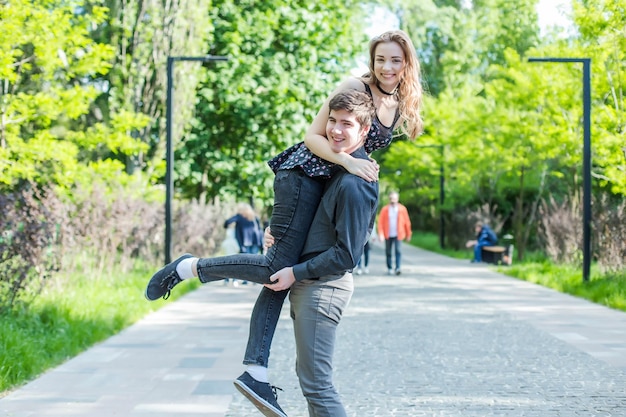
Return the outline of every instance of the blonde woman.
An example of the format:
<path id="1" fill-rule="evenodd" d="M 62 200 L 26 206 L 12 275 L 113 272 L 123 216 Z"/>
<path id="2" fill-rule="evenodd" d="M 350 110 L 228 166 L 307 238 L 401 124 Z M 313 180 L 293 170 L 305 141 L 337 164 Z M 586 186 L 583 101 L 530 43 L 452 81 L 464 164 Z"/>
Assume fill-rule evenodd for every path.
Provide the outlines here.
<path id="1" fill-rule="evenodd" d="M 259 219 L 251 205 L 246 203 L 240 203 L 236 214 L 228 219 L 224 223 L 224 227 L 228 228 L 231 224 L 235 223 L 235 237 L 239 246 L 239 253 L 248 253 L 255 254 L 260 253 L 263 245 L 262 236 L 262 230 Z"/>

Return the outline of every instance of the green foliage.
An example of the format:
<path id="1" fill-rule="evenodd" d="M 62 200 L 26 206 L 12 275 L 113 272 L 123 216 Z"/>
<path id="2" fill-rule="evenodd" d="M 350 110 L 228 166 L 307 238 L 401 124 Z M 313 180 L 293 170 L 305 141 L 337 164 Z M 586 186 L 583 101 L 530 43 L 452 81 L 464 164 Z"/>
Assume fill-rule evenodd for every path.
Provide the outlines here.
<path id="1" fill-rule="evenodd" d="M 468 250 L 462 251 L 450 249 L 449 247 L 442 249 L 440 244 L 439 235 L 421 232 L 419 233 L 413 233 L 411 239 L 410 244 L 426 250 L 439 253 L 457 259 L 471 259 L 472 255 Z"/>
<path id="2" fill-rule="evenodd" d="M 206 54 L 213 27 L 208 16 L 212 0 L 178 0 L 165 2 L 158 0 L 91 0 L 85 10 L 89 12 L 100 4 L 111 11 L 106 18 L 91 34 L 94 40 L 111 46 L 115 53 L 111 58 L 111 71 L 101 77 L 101 83 L 108 86 L 102 93 L 97 102 L 99 113 L 105 121 L 120 111 L 143 114 L 150 123 L 144 123 L 131 131 L 134 137 L 147 146 L 138 152 L 134 152 L 130 158 L 121 159 L 129 173 L 139 169 L 148 172 L 155 177 L 161 177 L 164 173 L 164 166 L 158 162 L 165 157 L 166 65 L 168 56 L 202 56 Z M 188 130 L 195 100 L 195 89 L 200 78 L 212 66 L 204 67 L 198 62 L 178 61 L 174 67 L 172 105 L 174 110 L 173 123 L 173 137 L 178 138 Z"/>
<path id="3" fill-rule="evenodd" d="M 227 194 L 234 195 L 237 199 L 260 198 L 269 202 L 273 175 L 266 164 L 267 160 L 287 147 L 303 139 L 304 131 L 327 96 L 353 65 L 356 52 L 366 51 L 367 44 L 362 31 L 360 6 L 356 2 L 332 0 L 309 3 L 282 0 L 258 2 L 222 0 L 215 1 L 211 16 L 215 31 L 211 54 L 228 56 L 229 62 L 216 64 L 199 90 L 200 96 L 192 133 L 186 137 L 176 156 L 177 184 L 188 197 L 200 196 L 207 200 Z"/>
<path id="4" fill-rule="evenodd" d="M 528 141 L 535 137 L 530 127 L 536 125 L 536 108 L 525 104 L 530 90 L 510 90 L 507 85 L 516 74 L 503 75 L 504 84 L 499 84 L 491 68 L 506 67 L 523 53 L 538 42 L 538 29 L 534 1 L 514 2 L 490 0 L 473 2 L 470 9 L 457 2 L 401 2 L 395 13 L 402 17 L 401 27 L 413 36 L 432 97 L 427 99 L 425 105 L 426 134 L 414 144 L 406 142 L 395 142 L 383 158 L 383 182 L 402 191 L 404 201 L 422 213 L 421 217 L 436 216 L 438 212 L 439 177 L 442 164 L 445 172 L 445 211 L 452 211 L 455 207 L 478 206 L 499 206 L 503 212 L 510 211 L 513 204 L 508 195 L 520 188 L 519 175 L 533 162 L 526 160 L 534 151 Z M 537 190 L 545 175 L 543 171 L 525 173 L 525 183 L 520 186 Z M 443 160 L 436 147 L 445 148 Z M 523 111 L 515 107 L 524 102 Z"/>
<path id="5" fill-rule="evenodd" d="M 578 42 L 573 52 L 592 59 L 592 92 L 594 99 L 592 112 L 593 170 L 599 186 L 614 194 L 626 196 L 626 100 L 626 0 L 582 1 L 573 1 L 574 11 L 574 20 L 580 34 Z"/>
<path id="6" fill-rule="evenodd" d="M 416 143 L 395 142 L 382 159 L 382 179 L 386 186 L 401 189 L 404 203 L 416 208 L 418 218 L 438 217 L 438 159 L 436 149 L 424 149 L 423 145 L 445 145 L 444 169 L 446 174 L 444 211 L 453 215 L 471 207 L 490 207 L 506 220 L 505 228 L 515 236 L 519 255 L 523 256 L 527 245 L 537 242 L 538 208 L 541 200 L 551 197 L 562 202 L 567 196 L 577 194 L 582 186 L 582 73 L 580 64 L 530 64 L 528 56 L 592 57 L 592 143 L 594 190 L 596 197 L 608 192 L 621 199 L 625 197 L 626 168 L 624 80 L 625 23 L 624 0 L 600 1 L 574 1 L 575 13 L 574 20 L 579 32 L 575 37 L 548 37 L 539 42 L 533 1 L 515 3 L 488 0 L 472 2 L 472 7 L 467 10 L 455 2 L 396 2 L 396 14 L 403 17 L 402 27 L 412 34 L 429 80 L 434 78 L 436 87 L 425 105 L 426 132 Z"/>
<path id="7" fill-rule="evenodd" d="M 626 271 L 603 275 L 593 268 L 589 282 L 583 282 L 581 268 L 568 265 L 556 265 L 547 261 L 543 262 L 529 262 L 509 267 L 502 267 L 497 270 L 502 273 L 566 293 L 615 309 L 626 311 Z"/>
<path id="8" fill-rule="evenodd" d="M 86 125 L 83 121 L 99 92 L 92 80 L 108 72 L 113 49 L 109 46 L 94 42 L 89 38 L 89 28 L 104 21 L 105 9 L 95 7 L 88 16 L 74 13 L 82 5 L 79 1 L 70 3 L 63 1 L 32 2 L 23 0 L 0 4 L 0 19 L 2 27 L 0 38 L 0 50 L 7 51 L 0 60 L 0 185 L 7 189 L 23 181 L 32 181 L 42 184 L 69 187 L 81 181 L 89 181 L 95 174 L 88 166 L 93 162 L 99 162 L 107 173 L 120 172 L 119 165 L 107 163 L 111 154 L 128 155 L 141 149 L 128 134 L 130 130 L 143 126 L 148 120 L 128 114 L 118 114 L 111 125 Z"/>

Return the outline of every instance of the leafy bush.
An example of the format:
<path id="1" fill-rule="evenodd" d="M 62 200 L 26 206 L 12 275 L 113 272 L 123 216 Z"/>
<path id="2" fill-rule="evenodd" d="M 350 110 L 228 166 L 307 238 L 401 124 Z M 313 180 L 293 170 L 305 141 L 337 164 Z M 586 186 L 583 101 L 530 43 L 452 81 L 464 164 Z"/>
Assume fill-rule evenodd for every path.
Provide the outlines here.
<path id="1" fill-rule="evenodd" d="M 618 204 L 614 204 L 604 194 L 603 198 L 594 201 L 593 226 L 593 232 L 592 241 L 594 244 L 594 252 L 599 264 L 604 271 L 608 273 L 615 273 L 626 270 L 626 221 L 626 200 Z"/>
<path id="2" fill-rule="evenodd" d="M 556 263 L 574 264 L 582 262 L 583 227 L 582 212 L 582 205 L 580 195 L 568 197 L 560 203 L 556 202 L 554 198 L 543 202 L 540 209 L 541 223 L 540 235 L 544 244 L 546 254 Z M 607 196 L 607 194 L 593 200 L 592 227 L 592 234 L 591 238 L 594 258 L 605 272 L 612 273 L 623 271 L 626 267 L 626 224 L 624 220 L 626 213 L 626 202 L 614 203 Z"/>
<path id="3" fill-rule="evenodd" d="M 551 196 L 548 201 L 543 201 L 539 209 L 540 217 L 540 223 L 539 236 L 543 243 L 546 253 L 554 262 L 571 264 L 581 260 L 582 248 L 582 214 L 580 196 L 570 196 L 559 203 Z"/>
<path id="4" fill-rule="evenodd" d="M 59 269 L 61 262 L 61 244 L 63 228 L 59 226 L 58 220 L 62 218 L 62 204 L 50 190 L 41 191 L 29 184 L 27 184 L 11 194 L 0 195 L 0 211 L 4 214 L 0 219 L 0 230 L 2 234 L 0 238 L 0 310 L 12 307 L 19 299 L 28 300 L 38 294 L 51 273 Z"/>
<path id="5" fill-rule="evenodd" d="M 0 207 L 4 215 L 0 221 L 0 309 L 12 308 L 18 300 L 27 305 L 41 290 L 52 273 L 58 271 L 87 270 L 92 279 L 107 276 L 113 265 L 123 272 L 129 271 L 137 258 L 160 267 L 163 263 L 164 233 L 164 205 L 159 202 L 150 202 L 122 188 L 113 193 L 95 185 L 90 192 L 74 192 L 75 201 L 63 201 L 51 190 L 40 190 L 30 185 L 15 193 L 0 195 Z M 203 256 L 211 256 L 224 236 L 222 203 L 216 202 L 209 205 L 196 202 L 179 202 L 174 206 L 173 221 L 173 254 L 189 252 Z"/>
<path id="6" fill-rule="evenodd" d="M 474 225 L 479 221 L 486 221 L 501 239 L 501 232 L 504 224 L 504 220 L 501 215 L 497 213 L 497 206 L 492 206 L 485 204 L 481 206 L 473 209 L 467 208 L 458 209 L 446 216 L 446 246 L 457 250 L 465 248 L 467 240 L 476 239 Z"/>

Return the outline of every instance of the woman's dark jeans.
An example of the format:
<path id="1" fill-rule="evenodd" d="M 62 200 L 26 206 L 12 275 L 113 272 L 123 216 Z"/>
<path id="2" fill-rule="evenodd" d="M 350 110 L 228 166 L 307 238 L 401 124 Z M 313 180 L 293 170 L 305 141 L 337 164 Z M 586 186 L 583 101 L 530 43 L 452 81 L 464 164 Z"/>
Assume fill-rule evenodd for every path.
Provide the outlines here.
<path id="1" fill-rule="evenodd" d="M 270 223 L 271 233 L 275 240 L 267 255 L 239 254 L 213 258 L 200 258 L 197 267 L 200 281 L 204 283 L 230 278 L 235 278 L 265 284 L 270 282 L 269 277 L 280 269 L 297 264 L 322 194 L 324 186 L 324 182 L 309 177 L 299 169 L 277 171 L 274 182 L 274 206 Z M 263 287 L 254 306 L 250 322 L 250 333 L 243 363 L 268 366 L 269 351 L 284 300 L 289 290 L 277 292 Z"/>

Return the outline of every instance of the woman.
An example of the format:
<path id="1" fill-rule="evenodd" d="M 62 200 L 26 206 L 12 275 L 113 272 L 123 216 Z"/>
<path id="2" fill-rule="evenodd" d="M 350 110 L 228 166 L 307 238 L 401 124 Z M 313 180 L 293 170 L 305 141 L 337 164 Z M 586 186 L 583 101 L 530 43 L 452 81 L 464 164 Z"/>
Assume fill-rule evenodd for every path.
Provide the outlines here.
<path id="1" fill-rule="evenodd" d="M 246 203 L 240 203 L 237 207 L 237 213 L 224 222 L 224 227 L 227 228 L 233 224 L 235 224 L 234 236 L 239 248 L 238 253 L 244 253 L 257 254 L 261 252 L 263 245 L 263 234 L 259 219 L 251 205 Z M 233 279 L 234 286 L 237 286 L 237 281 Z M 228 277 L 223 281 L 228 282 Z M 243 284 L 248 284 L 244 279 Z"/>
<path id="2" fill-rule="evenodd" d="M 262 234 L 259 220 L 254 210 L 250 204 L 240 203 L 238 206 L 237 214 L 231 217 L 224 222 L 224 227 L 228 228 L 231 224 L 235 223 L 235 235 L 239 248 L 239 253 L 250 253 L 255 254 L 260 252 L 263 246 L 262 239 Z"/>
<path id="3" fill-rule="evenodd" d="M 245 254 L 214 258 L 196 258 L 189 255 L 182 256 L 156 273 L 152 278 L 146 290 L 146 297 L 151 300 L 168 297 L 171 289 L 183 279 L 198 277 L 204 283 L 231 277 L 267 284 L 272 282 L 272 275 L 284 267 L 296 264 L 322 193 L 325 180 L 330 177 L 334 164 L 340 165 L 351 173 L 370 181 L 378 180 L 378 166 L 376 162 L 356 159 L 347 154 L 333 152 L 325 136 L 325 129 L 329 111 L 328 100 L 337 93 L 349 89 L 365 91 L 371 96 L 376 110 L 376 116 L 366 139 L 365 148 L 368 153 L 390 145 L 395 128 L 412 140 L 421 133 L 423 126 L 421 117 L 422 89 L 420 78 L 420 67 L 411 40 L 405 32 L 396 29 L 371 39 L 369 49 L 370 59 L 369 72 L 359 78 L 350 78 L 341 83 L 325 102 L 306 133 L 305 141 L 293 146 L 271 160 L 269 164 L 276 174 L 274 182 L 275 201 L 270 225 L 272 245 L 265 256 Z M 260 292 L 251 317 L 249 338 L 244 361 L 248 368 L 235 382 L 238 389 L 265 412 L 269 409 L 273 415 L 284 416 L 268 383 L 267 372 L 270 346 L 283 303 L 289 289 L 277 287 L 270 289 L 264 287 Z"/>

